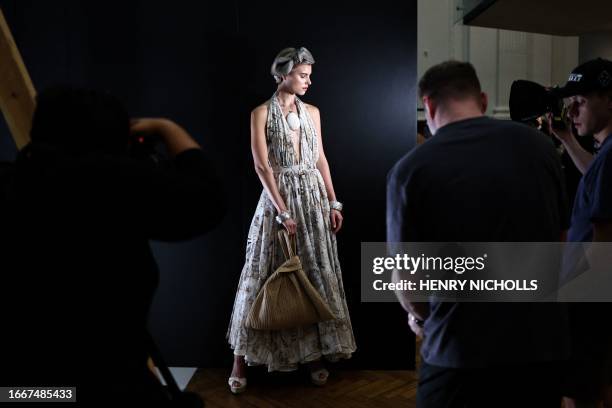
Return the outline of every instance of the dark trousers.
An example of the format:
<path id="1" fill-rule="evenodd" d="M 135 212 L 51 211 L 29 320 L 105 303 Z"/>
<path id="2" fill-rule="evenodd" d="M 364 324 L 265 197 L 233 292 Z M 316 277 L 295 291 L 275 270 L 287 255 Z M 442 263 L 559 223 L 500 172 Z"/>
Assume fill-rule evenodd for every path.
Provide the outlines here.
<path id="1" fill-rule="evenodd" d="M 419 384 L 417 392 L 417 408 L 501 408 L 505 407 L 538 408 L 559 408 L 561 404 L 561 394 L 562 372 L 558 363 L 533 363 L 529 364 L 472 369 L 458 369 L 435 366 L 422 362 L 419 373 Z"/>
<path id="2" fill-rule="evenodd" d="M 612 328 L 606 323 L 612 313 L 612 303 L 573 303 L 569 305 L 571 332 L 571 342 L 572 346 L 570 359 L 565 370 L 566 376 L 564 395 L 568 396 L 585 403 L 592 403 L 603 398 L 604 387 L 612 385 Z"/>

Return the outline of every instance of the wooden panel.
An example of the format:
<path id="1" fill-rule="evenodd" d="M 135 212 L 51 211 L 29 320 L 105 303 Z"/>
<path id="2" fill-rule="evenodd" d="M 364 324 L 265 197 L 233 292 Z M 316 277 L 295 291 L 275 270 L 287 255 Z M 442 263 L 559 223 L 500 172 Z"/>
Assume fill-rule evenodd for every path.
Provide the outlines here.
<path id="1" fill-rule="evenodd" d="M 1 10 L 0 11 L 0 62 L 0 104 L 0 108 L 4 116 L 17 147 L 19 149 L 29 142 L 29 132 L 35 105 L 35 90 L 29 75 Z"/>
<path id="2" fill-rule="evenodd" d="M 334 371 L 331 365 L 331 375 L 326 386 L 316 387 L 310 384 L 306 372 L 280 373 L 267 373 L 262 367 L 249 367 L 249 384 L 245 393 L 235 396 L 230 393 L 227 384 L 228 369 L 199 369 L 188 386 L 189 391 L 197 392 L 205 402 L 207 407 L 269 407 L 274 408 L 307 407 L 330 408 L 380 408 L 403 407 L 408 408 L 416 406 L 417 377 L 415 371 L 372 371 L 368 370 L 350 371 Z"/>

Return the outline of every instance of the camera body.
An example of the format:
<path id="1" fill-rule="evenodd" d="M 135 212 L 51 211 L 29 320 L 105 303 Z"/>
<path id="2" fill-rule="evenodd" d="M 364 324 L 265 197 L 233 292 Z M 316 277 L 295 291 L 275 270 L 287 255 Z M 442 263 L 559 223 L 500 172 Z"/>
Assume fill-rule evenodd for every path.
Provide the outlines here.
<path id="1" fill-rule="evenodd" d="M 526 80 L 517 80 L 512 83 L 510 94 L 509 106 L 511 119 L 515 121 L 530 123 L 547 114 L 552 114 L 552 125 L 553 129 L 563 130 L 568 128 L 566 110 L 562 98 L 555 95 L 554 88 L 547 88 L 535 82 Z"/>
<path id="2" fill-rule="evenodd" d="M 129 142 L 128 153 L 131 158 L 138 159 L 152 159 L 157 162 L 162 154 L 160 151 L 161 139 L 158 135 L 149 134 L 145 135 L 132 135 Z"/>

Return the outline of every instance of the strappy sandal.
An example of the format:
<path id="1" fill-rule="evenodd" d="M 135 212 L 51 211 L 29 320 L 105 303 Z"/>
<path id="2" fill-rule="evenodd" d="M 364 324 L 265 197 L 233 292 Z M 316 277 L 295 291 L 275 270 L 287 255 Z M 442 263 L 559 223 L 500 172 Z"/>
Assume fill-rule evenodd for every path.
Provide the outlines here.
<path id="1" fill-rule="evenodd" d="M 314 385 L 319 386 L 324 386 L 327 382 L 329 376 L 329 372 L 327 369 L 323 368 L 322 369 L 311 371 L 310 375 L 311 381 Z"/>
<path id="2" fill-rule="evenodd" d="M 230 388 L 230 391 L 234 394 L 239 394 L 245 391 L 247 384 L 247 379 L 244 377 L 229 377 L 228 384 Z M 237 383 L 240 385 L 236 386 L 235 387 L 235 383 Z"/>

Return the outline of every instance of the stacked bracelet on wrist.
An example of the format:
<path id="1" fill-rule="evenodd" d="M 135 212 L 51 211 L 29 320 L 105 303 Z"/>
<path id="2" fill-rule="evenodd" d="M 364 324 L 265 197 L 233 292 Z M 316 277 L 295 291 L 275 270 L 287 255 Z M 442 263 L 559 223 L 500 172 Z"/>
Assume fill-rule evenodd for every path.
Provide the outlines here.
<path id="1" fill-rule="evenodd" d="M 409 313 L 409 320 L 414 322 L 417 326 L 422 327 L 423 327 L 424 323 L 424 320 L 419 319 L 414 316 L 413 314 Z"/>
<path id="2" fill-rule="evenodd" d="M 283 211 L 280 213 L 275 218 L 276 222 L 280 224 L 283 224 L 286 220 L 291 219 L 291 215 L 287 211 Z"/>
<path id="3" fill-rule="evenodd" d="M 343 207 L 343 204 L 340 202 L 335 200 L 330 202 L 330 208 L 338 211 L 342 211 Z"/>

